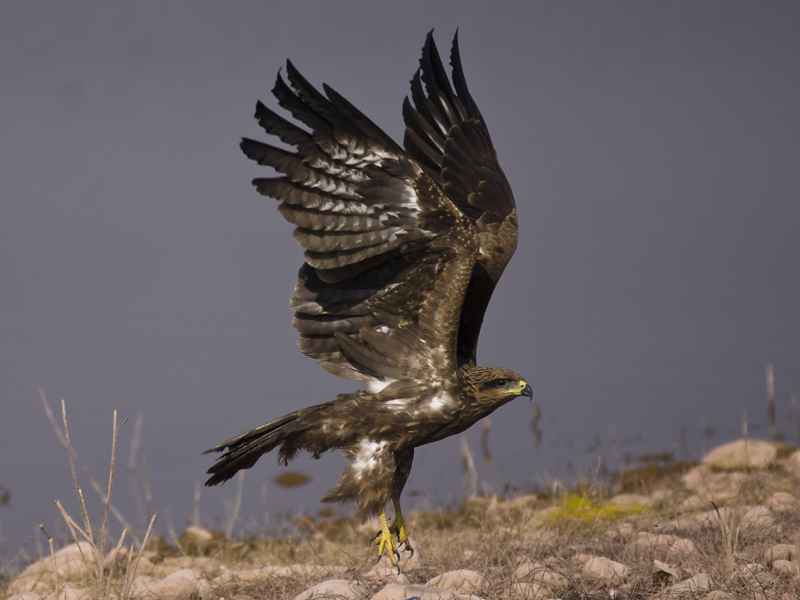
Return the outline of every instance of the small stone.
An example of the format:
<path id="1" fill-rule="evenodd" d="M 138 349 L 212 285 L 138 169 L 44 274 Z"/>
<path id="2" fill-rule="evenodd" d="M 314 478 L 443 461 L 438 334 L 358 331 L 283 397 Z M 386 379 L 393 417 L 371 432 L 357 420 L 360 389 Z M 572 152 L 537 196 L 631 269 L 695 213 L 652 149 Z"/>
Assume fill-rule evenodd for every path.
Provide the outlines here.
<path id="1" fill-rule="evenodd" d="M 654 558 L 654 579 L 659 582 L 666 582 L 679 580 L 681 576 L 680 570 Z"/>
<path id="2" fill-rule="evenodd" d="M 800 504 L 793 494 L 785 492 L 778 492 L 773 494 L 767 499 L 766 504 L 767 507 L 774 512 L 779 513 L 790 513 L 800 509 Z"/>
<path id="3" fill-rule="evenodd" d="M 583 567 L 583 572 L 585 576 L 591 580 L 611 585 L 618 585 L 626 580 L 629 573 L 629 569 L 626 565 L 616 562 L 604 557 L 594 557 L 587 560 Z"/>
<path id="4" fill-rule="evenodd" d="M 772 564 L 773 572 L 780 577 L 789 579 L 800 574 L 800 560 L 791 560 L 777 559 Z"/>
<path id="5" fill-rule="evenodd" d="M 765 553 L 764 561 L 768 566 L 772 566 L 774 561 L 781 560 L 791 561 L 800 558 L 800 547 L 792 544 L 777 544 L 768 549 Z"/>
<path id="6" fill-rule="evenodd" d="M 719 468 L 733 470 L 738 470 L 750 468 L 761 469 L 767 468 L 775 462 L 777 455 L 777 449 L 772 443 L 760 440 L 741 439 L 713 448 L 704 458 L 702 463 Z"/>
<path id="7" fill-rule="evenodd" d="M 670 595 L 704 592 L 711 591 L 712 581 L 710 577 L 704 573 L 700 573 L 686 580 L 664 589 L 663 593 Z"/>
<path id="8" fill-rule="evenodd" d="M 549 590 L 536 583 L 516 583 L 511 586 L 509 593 L 506 597 L 509 600 L 545 600 L 551 597 Z"/>
<path id="9" fill-rule="evenodd" d="M 347 580 L 341 579 L 331 579 L 315 585 L 296 596 L 294 600 L 303 600 L 327 598 L 334 598 L 344 600 L 351 600 L 360 596 L 361 592 L 356 585 L 351 585 Z"/>
<path id="10" fill-rule="evenodd" d="M 469 593 L 478 590 L 483 587 L 483 578 L 479 573 L 469 570 L 457 570 L 447 572 L 430 580 L 425 584 L 428 586 L 438 587 L 456 591 Z"/>

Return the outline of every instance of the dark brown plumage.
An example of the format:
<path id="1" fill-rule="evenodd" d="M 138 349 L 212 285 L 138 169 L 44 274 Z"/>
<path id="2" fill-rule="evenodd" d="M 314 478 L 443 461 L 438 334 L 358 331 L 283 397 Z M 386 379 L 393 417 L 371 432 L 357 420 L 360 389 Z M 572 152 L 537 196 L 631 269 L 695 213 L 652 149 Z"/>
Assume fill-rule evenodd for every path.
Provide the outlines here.
<path id="1" fill-rule="evenodd" d="M 215 485 L 254 465 L 261 455 L 277 448 L 279 462 L 286 465 L 301 449 L 316 457 L 328 450 L 341 449 L 350 460 L 339 482 L 322 501 L 354 502 L 360 516 L 381 515 L 380 553 L 386 546 L 394 559 L 393 530 L 402 544 L 408 540 L 398 501 L 411 469 L 414 448 L 459 433 L 517 396 L 531 396 L 531 387 L 513 371 L 475 366 L 479 331 L 490 296 L 517 244 L 517 218 L 512 191 L 499 165 L 485 122 L 466 86 L 455 36 L 451 53 L 452 85 L 429 33 L 403 112 L 406 129 L 403 149 L 345 99 L 325 84 L 324 95 L 311 86 L 287 60 L 288 85 L 279 74 L 273 93 L 279 102 L 305 129 L 285 119 L 258 102 L 255 117 L 265 130 L 296 149 L 292 152 L 245 138 L 240 145 L 247 156 L 283 175 L 253 180 L 258 192 L 277 198 L 281 215 L 295 226 L 294 237 L 306 252 L 291 302 L 301 350 L 337 376 L 361 381 L 366 389 L 292 413 L 216 446 L 207 452 L 225 452 L 209 470 L 207 485 Z M 384 514 L 387 500 L 392 499 L 398 515 L 390 528 Z"/>

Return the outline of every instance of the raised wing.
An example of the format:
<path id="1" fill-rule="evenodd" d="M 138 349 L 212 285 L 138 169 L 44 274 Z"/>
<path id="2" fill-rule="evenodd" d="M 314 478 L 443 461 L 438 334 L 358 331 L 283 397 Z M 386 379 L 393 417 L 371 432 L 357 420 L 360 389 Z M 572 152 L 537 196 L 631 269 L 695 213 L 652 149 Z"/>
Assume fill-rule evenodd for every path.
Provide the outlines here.
<path id="1" fill-rule="evenodd" d="M 483 317 L 495 286 L 515 250 L 517 242 L 517 218 L 513 193 L 501 168 L 483 117 L 468 90 L 461 63 L 456 33 L 451 50 L 452 86 L 430 32 L 424 46 L 419 68 L 411 81 L 411 102 L 407 97 L 402 108 L 406 127 L 404 142 L 406 152 L 434 182 L 440 185 L 445 193 L 473 223 L 478 233 L 479 257 L 466 294 L 460 320 L 457 355 L 459 363 L 475 364 L 478 339 Z"/>
<path id="2" fill-rule="evenodd" d="M 365 381 L 373 391 L 431 384 L 430 379 L 443 373 L 453 378 L 457 369 L 456 347 L 459 317 L 478 251 L 475 227 L 420 166 L 371 121 L 331 88 L 323 85 L 324 95 L 311 86 L 289 62 L 287 66 L 288 85 L 279 74 L 273 93 L 279 104 L 308 129 L 304 129 L 258 103 L 255 116 L 264 129 L 295 149 L 290 151 L 245 138 L 240 145 L 247 156 L 283 175 L 253 180 L 259 192 L 280 200 L 279 212 L 295 226 L 294 237 L 307 251 L 290 306 L 295 310 L 294 326 L 300 333 L 299 346 L 304 353 L 321 361 L 325 368 L 338 376 Z"/>

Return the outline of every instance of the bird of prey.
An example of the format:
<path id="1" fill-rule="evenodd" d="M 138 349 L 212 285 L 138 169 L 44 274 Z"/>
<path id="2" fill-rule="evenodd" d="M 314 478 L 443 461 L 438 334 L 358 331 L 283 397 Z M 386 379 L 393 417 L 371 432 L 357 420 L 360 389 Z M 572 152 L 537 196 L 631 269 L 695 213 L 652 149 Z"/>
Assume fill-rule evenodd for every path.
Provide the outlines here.
<path id="1" fill-rule="evenodd" d="M 286 464 L 301 450 L 318 457 L 327 450 L 340 449 L 349 460 L 340 480 L 322 501 L 354 504 L 361 519 L 378 515 L 382 529 L 376 536 L 379 558 L 386 550 L 393 563 L 409 536 L 398 501 L 411 470 L 415 448 L 459 433 L 518 396 L 532 397 L 531 386 L 512 370 L 476 366 L 476 353 L 481 323 L 494 288 L 516 247 L 518 223 L 513 194 L 498 161 L 486 124 L 467 87 L 461 64 L 456 32 L 451 51 L 452 83 L 441 61 L 431 33 L 426 37 L 419 68 L 411 81 L 411 100 L 406 98 L 402 109 L 406 128 L 402 148 L 352 104 L 326 84 L 320 93 L 287 60 L 285 81 L 279 72 L 272 94 L 294 120 L 287 120 L 258 101 L 255 116 L 264 131 L 281 139 L 292 151 L 245 138 L 240 147 L 249 158 L 276 171 L 280 175 L 252 181 L 259 193 L 277 199 L 279 213 L 294 226 L 294 238 L 306 251 L 291 303 L 300 349 L 336 376 L 361 381 L 363 389 L 284 416 L 220 444 L 206 452 L 225 452 L 209 470 L 208 486 L 215 485 L 252 466 L 264 454 L 278 448 L 278 463 Z M 394 503 L 395 521 L 389 526 L 385 512 L 389 499 Z"/>

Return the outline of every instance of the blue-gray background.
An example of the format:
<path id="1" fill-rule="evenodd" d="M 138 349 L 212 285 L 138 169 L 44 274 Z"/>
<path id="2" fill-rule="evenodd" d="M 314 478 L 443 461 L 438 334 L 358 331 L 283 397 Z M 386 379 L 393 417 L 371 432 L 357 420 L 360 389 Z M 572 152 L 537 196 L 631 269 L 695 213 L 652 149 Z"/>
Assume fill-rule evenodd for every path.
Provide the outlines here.
<path id="1" fill-rule="evenodd" d="M 165 508 L 180 532 L 192 514 L 195 486 L 212 460 L 199 452 L 255 425 L 354 387 L 323 372 L 296 349 L 288 301 L 302 254 L 271 200 L 256 195 L 249 180 L 266 172 L 244 158 L 237 146 L 240 135 L 260 136 L 252 115 L 256 98 L 275 107 L 268 90 L 287 56 L 314 83 L 328 82 L 397 139 L 402 138 L 401 106 L 426 33 L 435 26 L 439 48 L 445 52 L 457 26 L 468 83 L 490 127 L 503 167 L 515 191 L 521 223 L 520 245 L 491 303 L 481 338 L 479 362 L 514 368 L 530 379 L 541 414 L 542 445 L 535 447 L 530 427 L 532 405 L 522 399 L 494 414 L 489 441 L 494 460 L 491 470 L 479 463 L 481 481 L 500 494 L 505 482 L 524 489 L 588 471 L 601 458 L 613 468 L 623 455 L 676 449 L 678 459 L 739 435 L 745 409 L 753 436 L 766 436 L 764 365 L 775 365 L 779 426 L 788 441 L 797 441 L 800 347 L 800 4 L 793 2 L 560 2 L 477 3 L 425 1 L 400 3 L 250 2 L 134 3 L 6 2 L 0 23 L 0 486 L 11 490 L 10 506 L 0 506 L 6 560 L 27 540 L 26 553 L 36 553 L 38 522 L 64 533 L 52 500 L 59 499 L 78 517 L 67 457 L 46 420 L 36 388 L 41 386 L 54 406 L 66 398 L 74 445 L 101 481 L 108 471 L 112 409 L 144 416 L 137 474 L 145 462 L 161 533 L 166 529 Z M 316 513 L 322 492 L 337 480 L 341 458 L 295 463 L 313 482 L 296 490 L 283 490 L 271 482 L 281 471 L 268 456 L 246 478 L 243 513 L 250 520 L 263 515 L 262 481 L 271 518 L 290 508 Z M 457 438 L 421 450 L 408 489 L 427 493 L 407 498 L 409 507 L 457 501 L 462 478 Z M 121 429 L 115 497 L 129 519 L 141 527 L 125 469 L 134 426 Z M 200 512 L 205 522 L 223 521 L 236 485 L 202 491 Z M 93 515 L 100 516 L 99 503 L 88 488 Z M 479 427 L 468 438 L 479 455 Z"/>

